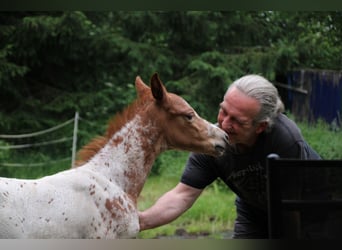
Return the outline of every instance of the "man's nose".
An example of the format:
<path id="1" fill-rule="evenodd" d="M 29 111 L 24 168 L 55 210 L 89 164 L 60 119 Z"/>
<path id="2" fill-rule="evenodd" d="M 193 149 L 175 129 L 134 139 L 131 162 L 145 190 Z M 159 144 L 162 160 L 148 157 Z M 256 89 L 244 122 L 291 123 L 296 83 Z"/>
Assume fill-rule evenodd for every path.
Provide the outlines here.
<path id="1" fill-rule="evenodd" d="M 222 127 L 223 129 L 227 129 L 227 128 L 231 127 L 231 121 L 229 117 L 228 116 L 226 117 L 222 120 Z"/>

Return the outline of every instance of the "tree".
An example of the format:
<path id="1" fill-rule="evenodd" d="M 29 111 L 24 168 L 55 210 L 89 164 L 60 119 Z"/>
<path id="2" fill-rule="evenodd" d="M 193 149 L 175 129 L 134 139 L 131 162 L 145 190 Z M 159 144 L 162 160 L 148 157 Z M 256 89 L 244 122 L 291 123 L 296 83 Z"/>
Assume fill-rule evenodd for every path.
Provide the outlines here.
<path id="1" fill-rule="evenodd" d="M 97 121 L 102 127 L 108 117 L 121 109 L 136 97 L 133 86 L 135 75 L 141 75 L 146 82 L 155 71 L 159 72 L 162 80 L 166 81 L 170 90 L 182 95 L 206 118 L 216 122 L 217 107 L 228 85 L 237 78 L 245 74 L 252 73 L 261 74 L 272 80 L 278 75 L 293 69 L 313 67 L 318 68 L 341 69 L 341 32 L 341 12 L 296 12 L 262 11 L 113 11 L 93 12 L 65 11 L 63 12 L 0 12 L 1 29 L 0 52 L 0 126 L 2 133 L 22 132 L 44 128 L 61 120 L 69 119 L 77 109 L 83 118 Z"/>

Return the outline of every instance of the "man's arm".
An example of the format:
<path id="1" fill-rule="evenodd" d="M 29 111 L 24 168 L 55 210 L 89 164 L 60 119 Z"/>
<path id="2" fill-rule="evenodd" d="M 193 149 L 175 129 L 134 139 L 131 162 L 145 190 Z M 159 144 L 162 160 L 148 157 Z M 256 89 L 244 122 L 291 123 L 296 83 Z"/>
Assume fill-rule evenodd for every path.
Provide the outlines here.
<path id="1" fill-rule="evenodd" d="M 189 209 L 201 193 L 204 190 L 200 189 L 197 189 L 182 183 L 179 183 L 176 187 L 172 189 L 160 197 L 154 205 L 148 209 L 142 212 L 139 212 L 140 231 L 150 229 L 169 223 L 177 218 L 188 209 Z"/>

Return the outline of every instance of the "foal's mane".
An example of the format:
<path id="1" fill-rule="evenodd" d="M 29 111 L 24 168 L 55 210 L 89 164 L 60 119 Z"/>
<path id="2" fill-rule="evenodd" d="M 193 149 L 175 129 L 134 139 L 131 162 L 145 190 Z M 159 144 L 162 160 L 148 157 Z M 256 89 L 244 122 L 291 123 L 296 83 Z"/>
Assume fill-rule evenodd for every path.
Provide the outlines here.
<path id="1" fill-rule="evenodd" d="M 121 112 L 119 112 L 112 118 L 110 120 L 108 124 L 106 132 L 103 136 L 97 136 L 91 140 L 88 144 L 84 146 L 78 151 L 77 156 L 77 160 L 74 167 L 80 167 L 88 161 L 94 156 L 105 146 L 115 133 L 121 129 L 126 123 L 133 119 L 137 112 L 145 106 L 146 100 L 150 100 L 146 96 L 150 93 L 144 93 L 144 95 L 139 97 L 128 106 Z"/>

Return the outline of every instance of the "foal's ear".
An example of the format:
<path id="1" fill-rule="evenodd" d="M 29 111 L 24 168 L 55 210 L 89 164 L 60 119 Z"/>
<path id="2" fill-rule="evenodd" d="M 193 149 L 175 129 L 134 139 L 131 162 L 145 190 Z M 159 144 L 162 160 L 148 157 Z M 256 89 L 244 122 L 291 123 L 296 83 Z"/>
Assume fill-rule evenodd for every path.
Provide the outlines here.
<path id="1" fill-rule="evenodd" d="M 135 85 L 137 92 L 138 96 L 141 97 L 146 93 L 151 90 L 150 89 L 145 83 L 144 83 L 140 77 L 141 76 L 137 76 L 135 81 Z"/>
<path id="2" fill-rule="evenodd" d="M 152 94 L 155 99 L 159 101 L 163 100 L 166 96 L 167 91 L 163 84 L 159 78 L 158 74 L 156 73 L 154 73 L 151 78 L 151 86 Z"/>

